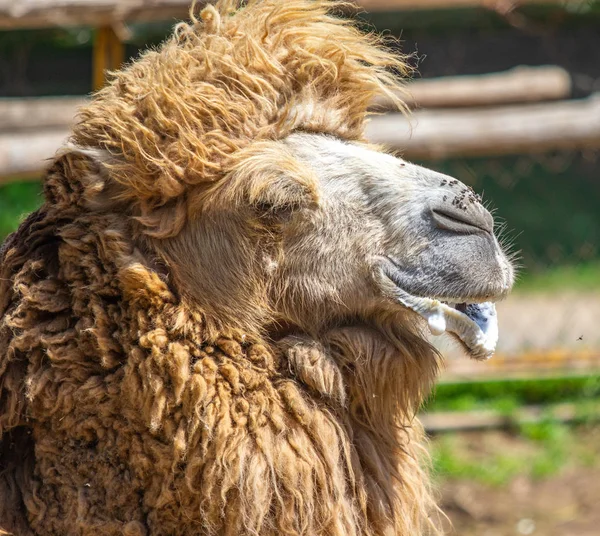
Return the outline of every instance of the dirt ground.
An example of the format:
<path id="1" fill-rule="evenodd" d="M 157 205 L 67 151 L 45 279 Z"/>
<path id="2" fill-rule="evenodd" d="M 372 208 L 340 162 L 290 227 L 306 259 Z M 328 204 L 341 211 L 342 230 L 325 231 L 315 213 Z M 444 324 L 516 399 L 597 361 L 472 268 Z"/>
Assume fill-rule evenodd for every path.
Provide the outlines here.
<path id="1" fill-rule="evenodd" d="M 505 488 L 496 488 L 464 480 L 444 482 L 442 507 L 453 524 L 453 530 L 448 530 L 448 534 L 464 536 L 501 536 L 524 535 L 559 536 L 600 536 L 600 469 L 572 468 L 561 474 L 538 482 L 526 477 L 517 477 Z"/>
<path id="2" fill-rule="evenodd" d="M 596 430 L 592 433 L 577 434 L 574 440 L 579 444 L 585 441 L 587 452 L 596 460 L 583 464 L 570 460 L 554 474 L 540 478 L 534 478 L 525 471 L 501 486 L 485 484 L 472 479 L 458 478 L 442 479 L 439 485 L 442 498 L 442 508 L 451 521 L 453 529 L 447 523 L 447 534 L 459 536 L 502 536 L 525 535 L 554 536 L 600 536 L 600 433 Z M 464 443 L 485 464 L 485 456 L 481 456 L 481 450 L 489 449 L 489 444 L 495 444 L 495 449 L 516 451 L 528 448 L 526 441 L 497 432 L 483 434 L 471 434 Z"/>

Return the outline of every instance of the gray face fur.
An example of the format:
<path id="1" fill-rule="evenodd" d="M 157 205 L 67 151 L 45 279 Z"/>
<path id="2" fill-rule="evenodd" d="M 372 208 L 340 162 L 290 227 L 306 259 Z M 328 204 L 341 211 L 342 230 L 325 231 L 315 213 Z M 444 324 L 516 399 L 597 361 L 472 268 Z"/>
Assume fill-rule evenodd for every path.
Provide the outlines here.
<path id="1" fill-rule="evenodd" d="M 314 172 L 319 184 L 319 203 L 297 211 L 285 227 L 283 256 L 274 263 L 274 301 L 283 318 L 312 331 L 340 317 L 352 317 L 394 307 L 410 308 L 427 318 L 439 304 L 434 298 L 452 303 L 478 303 L 501 298 L 509 292 L 513 283 L 513 269 L 494 234 L 492 217 L 469 188 L 455 179 L 409 163 L 361 144 L 348 143 L 331 137 L 309 134 L 293 134 L 285 142 L 295 156 Z M 471 340 L 477 327 L 451 328 L 474 357 L 490 357 L 489 349 L 482 350 Z M 447 318 L 459 316 L 463 325 L 468 319 L 446 310 Z M 475 305 L 471 319 L 484 314 Z M 415 297 L 428 298 L 427 305 Z"/>

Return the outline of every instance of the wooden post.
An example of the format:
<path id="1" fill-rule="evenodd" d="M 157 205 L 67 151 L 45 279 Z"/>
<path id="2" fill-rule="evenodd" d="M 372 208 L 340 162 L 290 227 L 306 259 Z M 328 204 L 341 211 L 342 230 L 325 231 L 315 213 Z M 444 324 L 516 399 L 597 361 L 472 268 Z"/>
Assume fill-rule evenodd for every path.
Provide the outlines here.
<path id="1" fill-rule="evenodd" d="M 103 26 L 96 29 L 93 52 L 93 89 L 96 91 L 102 88 L 106 81 L 106 75 L 107 71 L 115 70 L 119 68 L 124 60 L 124 46 L 115 32 L 112 26 Z"/>

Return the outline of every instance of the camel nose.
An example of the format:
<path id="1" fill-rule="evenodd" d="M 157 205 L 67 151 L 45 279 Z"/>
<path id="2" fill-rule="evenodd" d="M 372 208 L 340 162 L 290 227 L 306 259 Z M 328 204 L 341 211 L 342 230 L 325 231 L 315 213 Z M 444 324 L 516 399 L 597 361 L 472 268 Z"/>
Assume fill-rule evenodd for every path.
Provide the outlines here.
<path id="1" fill-rule="evenodd" d="M 493 233 L 493 218 L 489 211 L 484 208 L 479 202 L 469 200 L 461 203 L 441 201 L 434 202 L 430 207 L 432 218 L 437 228 L 463 234 L 473 234 L 481 232 Z"/>

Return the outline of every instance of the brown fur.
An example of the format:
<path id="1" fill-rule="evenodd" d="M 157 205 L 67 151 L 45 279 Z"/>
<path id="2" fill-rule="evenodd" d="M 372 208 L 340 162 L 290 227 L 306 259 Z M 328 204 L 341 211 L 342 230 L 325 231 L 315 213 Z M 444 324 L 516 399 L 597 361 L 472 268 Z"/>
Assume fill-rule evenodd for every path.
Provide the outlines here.
<path id="1" fill-rule="evenodd" d="M 363 140 L 367 108 L 375 96 L 385 93 L 402 107 L 395 91 L 401 86 L 391 72 L 406 72 L 402 59 L 386 51 L 379 36 L 362 34 L 345 20 L 326 14 L 340 2 L 292 0 L 251 1 L 234 15 L 237 1 L 224 0 L 203 10 L 201 21 L 178 25 L 174 34 L 159 50 L 147 52 L 125 70 L 115 73 L 113 82 L 97 94 L 92 102 L 81 111 L 81 123 L 75 128 L 73 140 L 83 147 L 101 147 L 118 156 L 110 165 L 112 179 L 122 185 L 121 196 L 135 204 L 147 233 L 162 237 L 177 234 L 185 217 L 173 218 L 173 204 L 195 192 L 197 187 L 221 178 L 241 149 L 258 140 L 281 139 L 296 130 L 327 133 L 344 139 Z M 157 208 L 169 203 L 169 218 L 163 217 Z"/>
<path id="2" fill-rule="evenodd" d="M 331 2 L 263 0 L 231 15 L 232 2 L 204 9 L 201 21 L 179 25 L 172 39 L 125 69 L 83 110 L 70 147 L 57 156 L 45 179 L 45 204 L 9 238 L 0 255 L 0 529 L 16 535 L 276 535 L 416 535 L 435 530 L 429 517 L 435 510 L 422 464 L 422 430 L 414 415 L 437 372 L 437 356 L 407 314 L 382 310 L 365 312 L 361 319 L 333 315 L 319 326 L 300 312 L 287 314 L 294 324 L 285 328 L 263 260 L 280 256 L 284 212 L 319 202 L 313 176 L 277 142 L 296 129 L 321 132 L 352 140 L 361 140 L 367 105 L 375 94 L 393 89 L 397 83 L 387 70 L 403 68 L 401 61 L 376 46 L 379 41 L 326 14 Z M 226 230 L 218 241 L 207 231 L 213 223 Z M 266 215 L 253 212 L 258 204 L 268 206 Z"/>

